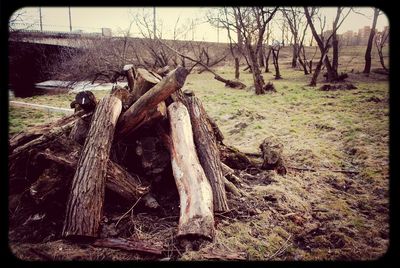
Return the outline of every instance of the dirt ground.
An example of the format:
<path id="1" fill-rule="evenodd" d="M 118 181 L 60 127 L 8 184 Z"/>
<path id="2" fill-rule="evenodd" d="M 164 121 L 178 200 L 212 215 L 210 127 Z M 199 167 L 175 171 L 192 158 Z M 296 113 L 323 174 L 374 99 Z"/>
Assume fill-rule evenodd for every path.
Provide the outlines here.
<path id="1" fill-rule="evenodd" d="M 236 186 L 245 193 L 241 198 L 228 194 L 228 200 L 231 211 L 215 215 L 217 234 L 213 242 L 205 242 L 196 249 L 184 251 L 175 238 L 179 212 L 177 193 L 172 178 L 164 178 L 165 187 L 159 196 L 162 209 L 158 211 L 147 211 L 139 204 L 121 218 L 134 205 L 121 203 L 107 209 L 102 224 L 102 236 L 123 237 L 141 240 L 162 248 L 163 253 L 160 257 L 115 249 L 99 248 L 86 243 L 80 245 L 63 241 L 60 236 L 62 209 L 55 204 L 51 204 L 54 215 L 45 214 L 42 208 L 18 208 L 30 210 L 31 217 L 9 231 L 10 251 L 18 258 L 26 260 L 205 260 L 219 254 L 234 258 L 239 256 L 247 260 L 370 260 L 380 258 L 386 251 L 389 244 L 389 85 L 387 76 L 373 73 L 368 78 L 359 72 L 360 63 L 342 61 L 342 66 L 355 66 L 347 81 L 352 83 L 358 88 L 349 90 L 326 91 L 318 90 L 323 84 L 322 77 L 317 87 L 306 86 L 310 78 L 298 70 L 290 69 L 289 59 L 284 52 L 281 65 L 282 80 L 273 80 L 273 73 L 264 73 L 265 80 L 273 83 L 278 92 L 256 97 L 251 86 L 251 74 L 242 71 L 240 80 L 248 86 L 244 91 L 225 88 L 220 82 L 213 80 L 210 73 L 190 74 L 184 88 L 192 89 L 201 100 L 210 116 L 214 118 L 225 136 L 224 142 L 246 153 L 259 153 L 259 145 L 266 136 L 278 139 L 283 145 L 283 156 L 289 173 L 283 176 L 272 171 L 246 170 L 247 173 L 237 173 L 244 181 Z M 10 129 L 17 126 L 19 131 L 32 121 L 36 112 L 24 110 L 24 119 L 17 115 L 22 111 L 10 110 Z M 217 69 L 223 77 L 233 78 L 233 68 L 225 66 Z M 70 95 L 61 95 L 57 101 L 59 107 L 69 106 Z M 30 102 L 41 103 L 41 97 L 30 98 Z M 379 63 L 374 62 L 373 68 L 379 67 Z M 19 211 L 10 211 L 10 217 Z"/>

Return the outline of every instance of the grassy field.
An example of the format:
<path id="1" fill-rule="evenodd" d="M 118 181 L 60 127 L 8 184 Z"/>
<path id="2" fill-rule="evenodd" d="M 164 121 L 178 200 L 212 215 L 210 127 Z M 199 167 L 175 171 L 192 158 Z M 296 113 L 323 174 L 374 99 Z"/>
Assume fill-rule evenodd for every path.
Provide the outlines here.
<path id="1" fill-rule="evenodd" d="M 221 218 L 217 226 L 216 240 L 197 251 L 187 251 L 181 259 L 200 259 L 202 253 L 218 248 L 234 252 L 245 252 L 250 260 L 347 260 L 352 259 L 363 260 L 376 259 L 385 253 L 389 244 L 388 236 L 389 230 L 388 218 L 389 206 L 388 194 L 389 172 L 389 84 L 386 76 L 373 73 L 368 77 L 360 73 L 361 69 L 357 62 L 353 61 L 355 71 L 349 74 L 348 82 L 353 83 L 358 89 L 338 91 L 322 91 L 317 87 L 306 86 L 311 76 L 306 76 L 299 70 L 289 68 L 289 57 L 284 57 L 281 64 L 283 80 L 273 80 L 273 73 L 264 73 L 264 80 L 273 82 L 277 92 L 256 96 L 251 86 L 252 78 L 250 73 L 242 72 L 240 78 L 248 87 L 243 90 L 230 89 L 214 79 L 210 73 L 192 74 L 187 78 L 184 88 L 193 90 L 203 103 L 209 115 L 215 119 L 224 135 L 226 144 L 233 145 L 245 152 L 256 153 L 263 139 L 272 136 L 283 144 L 283 155 L 289 170 L 285 176 L 269 173 L 269 182 L 257 181 L 251 183 L 244 190 L 250 196 L 240 201 L 253 205 L 257 213 L 246 219 Z M 30 125 L 59 117 L 59 115 L 47 115 L 21 108 L 10 108 L 10 132 L 15 133 Z M 75 95 L 63 94 L 55 96 L 36 96 L 23 101 L 68 108 Z M 230 79 L 234 78 L 233 68 L 222 67 L 216 70 L 222 76 Z M 108 93 L 96 91 L 95 95 L 99 98 Z M 337 170 L 351 170 L 359 173 L 344 173 Z M 316 171 L 301 171 L 295 168 L 308 168 Z M 380 67 L 375 58 L 373 68 Z"/>

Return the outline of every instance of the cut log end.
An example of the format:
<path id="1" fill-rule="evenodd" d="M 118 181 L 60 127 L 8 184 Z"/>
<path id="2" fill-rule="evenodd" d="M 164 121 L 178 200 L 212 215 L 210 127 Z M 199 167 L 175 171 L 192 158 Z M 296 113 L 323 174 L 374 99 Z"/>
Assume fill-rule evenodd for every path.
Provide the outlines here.
<path id="1" fill-rule="evenodd" d="M 178 226 L 178 231 L 177 235 L 179 239 L 193 240 L 204 239 L 209 240 L 207 241 L 212 241 L 215 235 L 214 221 L 213 217 L 208 217 L 198 216 L 192 218 L 188 221 Z"/>

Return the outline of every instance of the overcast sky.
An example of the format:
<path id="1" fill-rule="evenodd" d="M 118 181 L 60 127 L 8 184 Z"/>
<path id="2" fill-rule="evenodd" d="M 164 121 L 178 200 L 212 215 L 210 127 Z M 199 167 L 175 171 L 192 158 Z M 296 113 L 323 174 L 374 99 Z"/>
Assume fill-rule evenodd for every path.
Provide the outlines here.
<path id="1" fill-rule="evenodd" d="M 86 32 L 100 32 L 101 27 L 111 28 L 114 35 L 120 34 L 128 29 L 129 25 L 132 20 L 132 15 L 136 12 L 142 12 L 143 8 L 136 7 L 132 8 L 128 7 L 124 8 L 119 7 L 111 8 L 89 7 L 85 8 L 81 7 L 71 7 L 71 14 L 72 30 L 82 30 Z M 203 41 L 212 41 L 216 42 L 218 38 L 218 31 L 205 22 L 205 16 L 209 8 L 205 7 L 161 7 L 163 8 L 156 7 L 156 13 L 158 25 L 162 25 L 163 38 L 172 39 L 174 27 L 179 16 L 178 27 L 187 28 L 191 25 L 192 19 L 199 22 L 195 25 L 193 33 L 190 29 L 185 36 L 181 36 L 181 39 L 193 39 Z M 67 7 L 55 8 L 41 7 L 43 30 L 64 31 L 69 31 L 69 11 Z M 367 16 L 351 13 L 339 30 L 339 34 L 349 30 L 358 31 L 358 29 L 371 24 L 373 11 L 372 8 L 358 8 L 356 9 Z M 37 23 L 31 28 L 39 30 L 39 7 L 28 7 L 16 11 L 19 13 L 23 12 L 23 16 L 21 16 L 21 21 L 28 24 Z M 336 8 L 320 8 L 327 17 L 327 28 L 331 25 L 336 12 Z M 382 30 L 384 26 L 388 25 L 388 20 L 385 14 L 378 17 L 377 29 Z M 227 41 L 226 32 L 219 30 L 219 41 L 223 42 Z M 137 27 L 133 25 L 130 32 L 131 36 L 140 36 Z M 149 21 L 152 22 L 152 8 L 146 8 L 144 12 L 147 12 Z M 277 24 L 274 28 L 277 30 Z"/>

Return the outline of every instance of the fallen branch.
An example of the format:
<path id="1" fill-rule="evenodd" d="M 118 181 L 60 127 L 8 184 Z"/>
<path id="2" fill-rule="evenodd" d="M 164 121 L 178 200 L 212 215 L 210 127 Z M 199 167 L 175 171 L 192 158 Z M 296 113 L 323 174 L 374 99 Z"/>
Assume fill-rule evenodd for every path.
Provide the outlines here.
<path id="1" fill-rule="evenodd" d="M 97 239 L 93 244 L 92 242 L 92 246 L 99 247 L 115 248 L 130 251 L 134 251 L 142 253 L 157 255 L 159 256 L 162 255 L 162 249 L 161 247 L 157 247 L 151 246 L 146 244 L 141 241 L 134 241 L 129 239 L 121 238 L 106 238 L 102 239 Z"/>
<path id="2" fill-rule="evenodd" d="M 161 44 L 162 44 L 175 53 L 180 56 L 196 63 L 204 67 L 204 69 L 205 69 L 213 74 L 215 79 L 224 83 L 226 84 L 224 85 L 233 88 L 238 88 L 242 89 L 246 87 L 247 86 L 239 81 L 228 80 L 223 78 L 214 71 L 210 69 L 207 65 L 198 60 L 192 58 L 179 52 L 173 48 L 169 46 L 160 40 L 159 40 Z"/>
<path id="3" fill-rule="evenodd" d="M 359 174 L 359 171 L 343 170 L 339 169 L 335 170 L 327 169 L 323 169 L 305 168 L 291 166 L 287 166 L 287 168 L 303 171 L 312 171 L 310 172 L 325 171 L 335 172 L 346 173 L 355 174 Z"/>

